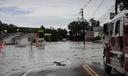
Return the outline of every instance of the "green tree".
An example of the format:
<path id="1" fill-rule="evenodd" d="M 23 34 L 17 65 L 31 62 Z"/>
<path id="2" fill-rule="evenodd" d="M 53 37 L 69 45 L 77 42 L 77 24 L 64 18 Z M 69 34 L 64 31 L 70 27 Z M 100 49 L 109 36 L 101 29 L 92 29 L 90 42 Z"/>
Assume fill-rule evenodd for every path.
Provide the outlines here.
<path id="1" fill-rule="evenodd" d="M 68 26 L 69 31 L 70 29 L 70 35 L 72 35 L 76 33 L 76 31 L 77 33 L 79 29 L 80 31 L 80 25 L 78 24 L 81 24 L 77 21 L 75 21 L 71 22 Z"/>
<path id="2" fill-rule="evenodd" d="M 99 26 L 99 21 L 98 21 L 93 18 L 89 20 L 89 21 L 91 25 L 91 26 L 96 27 L 94 26 Z"/>
<path id="3" fill-rule="evenodd" d="M 91 26 L 91 30 L 93 30 L 93 27 L 97 27 L 100 26 L 100 22 L 96 20 L 93 18 L 89 20 L 90 26 Z"/>
<path id="4" fill-rule="evenodd" d="M 50 40 L 49 39 L 46 35 L 44 38 L 46 39 L 44 40 L 51 41 L 58 41 L 58 33 L 56 29 L 52 28 L 46 28 L 44 32 L 45 33 L 51 34 L 50 39 Z"/>
<path id="5" fill-rule="evenodd" d="M 1 21 L 0 22 L 0 31 L 4 30 L 3 29 L 3 25 Z"/>
<path id="6" fill-rule="evenodd" d="M 7 28 L 7 32 L 9 33 L 13 33 L 17 32 L 17 26 L 13 25 L 14 24 L 9 24 Z"/>
<path id="7" fill-rule="evenodd" d="M 68 28 L 70 31 L 70 35 L 74 35 L 78 33 L 81 33 L 82 30 L 89 30 L 90 28 L 89 24 L 85 19 L 84 23 L 83 21 L 75 21 L 71 22 L 68 26 Z"/>
<path id="8" fill-rule="evenodd" d="M 42 26 L 40 28 L 44 30 L 45 29 L 44 25 L 40 25 Z"/>
<path id="9" fill-rule="evenodd" d="M 120 8 L 120 10 L 128 9 L 128 0 L 117 0 L 117 2 Z"/>
<path id="10" fill-rule="evenodd" d="M 74 40 L 77 40 L 78 36 L 78 34 L 80 38 L 78 38 L 82 40 L 84 37 L 84 31 L 86 30 L 90 30 L 89 22 L 86 20 L 83 21 L 74 21 L 70 23 L 69 24 L 68 26 L 70 37 L 71 38 Z"/>
<path id="11" fill-rule="evenodd" d="M 63 40 L 62 39 L 67 37 L 67 31 L 68 30 L 59 28 L 57 29 L 58 35 L 59 40 Z"/>

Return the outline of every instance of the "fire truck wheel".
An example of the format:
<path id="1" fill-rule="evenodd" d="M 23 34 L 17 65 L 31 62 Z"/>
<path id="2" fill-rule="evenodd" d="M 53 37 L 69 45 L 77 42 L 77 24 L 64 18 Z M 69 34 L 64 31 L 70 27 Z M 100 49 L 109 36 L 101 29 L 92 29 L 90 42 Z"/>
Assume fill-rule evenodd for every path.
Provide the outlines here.
<path id="1" fill-rule="evenodd" d="M 111 73 L 112 67 L 108 66 L 106 60 L 106 56 L 102 59 L 104 59 L 104 68 L 105 72 L 110 74 Z"/>

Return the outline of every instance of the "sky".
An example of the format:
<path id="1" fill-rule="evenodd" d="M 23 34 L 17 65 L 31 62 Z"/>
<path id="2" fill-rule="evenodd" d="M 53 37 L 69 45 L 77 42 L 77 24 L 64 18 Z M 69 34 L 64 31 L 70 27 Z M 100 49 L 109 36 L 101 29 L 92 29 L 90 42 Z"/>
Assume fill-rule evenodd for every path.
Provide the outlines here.
<path id="1" fill-rule="evenodd" d="M 26 27 L 41 27 L 39 26 L 43 25 L 48 28 L 50 27 L 59 28 L 67 28 L 69 23 L 75 20 L 77 20 L 81 17 L 79 13 L 81 8 L 83 8 L 84 7 L 84 18 L 88 20 L 91 18 L 93 18 L 97 19 L 101 17 L 108 9 L 114 5 L 114 1 L 116 0 L 0 0 L 0 20 L 5 23 L 12 24 L 19 26 Z M 102 4 L 98 9 L 97 8 L 102 1 Z M 95 13 L 96 8 L 97 10 L 96 12 Z M 87 6 L 85 7 L 83 6 Z"/>

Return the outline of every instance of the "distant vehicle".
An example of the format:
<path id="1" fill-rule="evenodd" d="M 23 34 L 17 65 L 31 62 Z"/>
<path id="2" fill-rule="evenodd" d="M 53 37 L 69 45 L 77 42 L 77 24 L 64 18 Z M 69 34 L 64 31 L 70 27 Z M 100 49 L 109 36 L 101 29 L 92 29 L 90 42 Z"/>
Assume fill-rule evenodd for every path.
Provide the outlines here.
<path id="1" fill-rule="evenodd" d="M 128 10 L 125 10 L 123 11 L 118 14 L 109 22 L 103 25 L 105 26 L 103 26 L 104 32 L 104 41 L 103 39 L 104 47 L 104 53 L 103 51 L 104 55 L 103 57 L 104 63 L 104 68 L 107 73 L 110 73 L 112 68 L 113 68 L 120 72 L 121 73 L 122 73 L 128 76 Z"/>

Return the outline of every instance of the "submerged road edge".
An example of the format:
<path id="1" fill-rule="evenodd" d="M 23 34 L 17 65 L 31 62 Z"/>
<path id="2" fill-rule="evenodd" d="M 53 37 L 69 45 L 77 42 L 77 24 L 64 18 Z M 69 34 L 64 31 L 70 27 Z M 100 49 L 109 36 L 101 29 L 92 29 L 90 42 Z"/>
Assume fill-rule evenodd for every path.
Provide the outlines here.
<path id="1" fill-rule="evenodd" d="M 94 76 L 101 76 L 99 74 L 92 69 L 89 65 L 85 64 L 81 66 L 83 67 L 83 68 L 89 75 Z"/>

